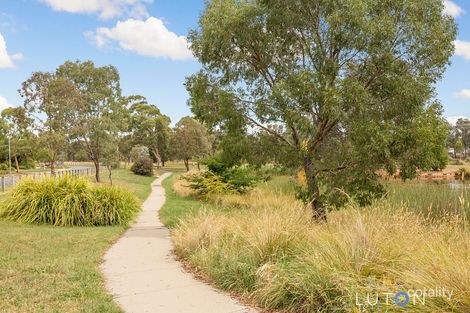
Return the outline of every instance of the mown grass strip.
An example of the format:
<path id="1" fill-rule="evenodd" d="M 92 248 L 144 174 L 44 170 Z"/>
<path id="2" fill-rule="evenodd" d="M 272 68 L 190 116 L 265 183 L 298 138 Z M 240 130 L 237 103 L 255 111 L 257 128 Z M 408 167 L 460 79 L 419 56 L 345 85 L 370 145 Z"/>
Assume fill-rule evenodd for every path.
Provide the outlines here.
<path id="1" fill-rule="evenodd" d="M 103 254 L 110 245 L 116 240 L 126 228 L 122 226 L 104 227 L 58 227 L 43 225 L 27 225 L 0 220 L 0 312 L 17 313 L 31 312 L 46 313 L 69 313 L 73 312 L 92 313 L 113 313 L 122 312 L 104 288 L 102 277 L 98 269 Z M 113 174 L 113 180 L 116 186 L 124 187 L 139 198 L 142 203 L 151 192 L 150 183 L 156 178 L 150 178 L 137 176 L 126 170 L 116 170 Z M 0 201 L 4 200 L 4 196 L 0 195 Z"/>

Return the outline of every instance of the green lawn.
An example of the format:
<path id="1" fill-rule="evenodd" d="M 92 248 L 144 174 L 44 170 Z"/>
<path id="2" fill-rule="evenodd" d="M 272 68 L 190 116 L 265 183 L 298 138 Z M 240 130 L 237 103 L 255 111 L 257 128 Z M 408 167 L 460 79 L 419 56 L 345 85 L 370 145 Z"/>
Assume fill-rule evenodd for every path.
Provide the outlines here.
<path id="1" fill-rule="evenodd" d="M 68 228 L 47 226 L 24 225 L 0 220 L 0 312 L 14 313 L 19 312 L 56 312 L 60 313 L 77 312 L 122 312 L 103 288 L 103 281 L 98 269 L 103 254 L 112 242 L 116 240 L 125 228 L 121 227 L 95 227 L 91 228 L 75 227 Z M 132 192 L 142 201 L 147 197 L 151 189 L 150 184 L 154 178 L 136 176 L 125 170 L 116 170 L 113 179 L 116 186 L 120 186 Z M 5 196 L 0 195 L 0 201 L 5 201 Z M 105 172 L 102 179 L 106 183 Z"/>
<path id="2" fill-rule="evenodd" d="M 186 169 L 183 162 L 177 161 L 169 161 L 165 163 L 165 167 L 160 168 L 155 171 L 157 175 L 160 175 L 166 172 L 178 173 L 182 173 L 186 172 Z M 197 166 L 190 163 L 190 170 L 194 170 L 197 169 Z M 202 164 L 201 167 L 202 169 Z"/>
<path id="3" fill-rule="evenodd" d="M 210 210 L 214 207 L 209 204 L 202 204 L 201 202 L 190 197 L 182 197 L 176 194 L 173 190 L 172 186 L 174 178 L 177 176 L 173 175 L 163 181 L 163 186 L 165 189 L 166 197 L 166 201 L 164 205 L 160 211 L 160 218 L 163 224 L 168 227 L 171 228 L 175 227 L 181 219 L 195 214 L 201 210 L 205 208 Z"/>
<path id="4" fill-rule="evenodd" d="M 150 177 L 138 176 L 134 174 L 128 170 L 119 169 L 112 172 L 112 177 L 114 186 L 117 186 L 130 191 L 136 196 L 143 202 L 147 198 L 151 191 L 151 187 L 150 185 L 155 179 L 155 177 Z M 103 170 L 104 171 L 100 171 L 102 183 L 109 183 L 108 172 Z M 94 180 L 94 176 L 90 178 Z"/>

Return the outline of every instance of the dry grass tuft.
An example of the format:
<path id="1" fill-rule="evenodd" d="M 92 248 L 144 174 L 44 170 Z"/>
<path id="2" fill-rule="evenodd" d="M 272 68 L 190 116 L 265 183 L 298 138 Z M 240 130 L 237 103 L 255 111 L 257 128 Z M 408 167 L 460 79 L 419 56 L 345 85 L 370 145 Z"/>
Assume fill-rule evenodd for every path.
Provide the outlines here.
<path id="1" fill-rule="evenodd" d="M 179 175 L 176 179 L 173 179 L 173 183 L 172 187 L 174 192 L 179 196 L 183 197 L 187 197 L 196 195 L 196 194 L 194 190 L 190 188 L 189 183 L 183 179 L 182 178 L 181 176 L 187 175 L 185 174 L 181 174 L 183 175 Z M 199 171 L 195 170 L 191 170 L 191 171 L 186 174 L 193 174 Z"/>
<path id="2" fill-rule="evenodd" d="M 403 207 L 397 207 L 385 202 L 375 204 L 372 208 L 360 209 L 352 206 L 330 215 L 328 224 L 312 224 L 310 212 L 290 196 L 274 192 L 258 190 L 243 196 L 235 195 L 210 198 L 217 205 L 245 209 L 241 210 L 202 212 L 194 217 L 184 221 L 172 232 L 177 254 L 190 262 L 194 267 L 203 272 L 221 288 L 240 293 L 261 307 L 268 309 L 284 309 L 291 312 L 350 312 L 358 309 L 355 303 L 357 293 L 362 297 L 368 292 L 397 292 L 403 290 L 443 288 L 454 292 L 451 298 L 439 297 L 427 298 L 425 304 L 406 307 L 413 312 L 470 312 L 470 232 L 465 222 L 455 216 L 439 222 L 429 220 Z M 389 306 L 380 307 L 388 312 L 404 311 L 393 303 Z"/>

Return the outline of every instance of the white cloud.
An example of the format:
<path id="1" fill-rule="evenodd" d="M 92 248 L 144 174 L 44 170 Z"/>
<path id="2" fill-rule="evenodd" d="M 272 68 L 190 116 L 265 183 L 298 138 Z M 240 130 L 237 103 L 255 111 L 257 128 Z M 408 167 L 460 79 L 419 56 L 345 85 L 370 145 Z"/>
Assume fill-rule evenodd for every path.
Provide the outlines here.
<path id="1" fill-rule="evenodd" d="M 458 98 L 465 99 L 470 99 L 470 89 L 464 89 L 460 91 L 455 94 Z"/>
<path id="2" fill-rule="evenodd" d="M 461 116 L 452 116 L 446 117 L 446 119 L 451 125 L 455 126 L 458 120 L 461 119 L 468 119 L 468 117 L 460 115 Z"/>
<path id="3" fill-rule="evenodd" d="M 17 60 L 22 60 L 24 59 L 24 55 L 21 53 L 16 53 L 10 56 L 11 59 L 16 61 Z"/>
<path id="4" fill-rule="evenodd" d="M 453 17 L 457 17 L 465 13 L 466 13 L 462 8 L 452 1 L 448 0 L 444 0 L 444 13 Z"/>
<path id="5" fill-rule="evenodd" d="M 7 51 L 6 41 L 5 40 L 1 33 L 0 34 L 0 68 L 14 68 L 15 66 L 13 60 L 18 60 L 20 55 L 22 58 L 22 54 L 19 54 L 9 55 Z"/>
<path id="6" fill-rule="evenodd" d="M 455 43 L 455 54 L 458 56 L 460 56 L 467 60 L 470 60 L 470 42 L 463 41 L 459 40 L 455 40 L 454 45 Z"/>
<path id="7" fill-rule="evenodd" d="M 140 19 L 150 17 L 144 4 L 153 2 L 153 0 L 40 0 L 49 5 L 54 11 L 63 11 L 71 13 L 100 14 L 98 15 L 103 19 L 109 19 L 124 15 L 134 18 Z"/>
<path id="8" fill-rule="evenodd" d="M 141 55 L 159 58 L 165 58 L 173 60 L 185 60 L 194 58 L 189 48 L 187 40 L 185 36 L 179 36 L 167 28 L 163 21 L 154 17 L 150 17 L 145 21 L 130 19 L 118 22 L 115 27 L 111 28 L 102 27 L 91 33 L 87 33 L 88 38 L 94 42 L 98 47 L 102 48 L 112 42 L 117 42 L 122 49 L 134 52 Z"/>
<path id="9" fill-rule="evenodd" d="M 4 97 L 0 96 L 0 113 L 5 109 L 9 107 L 13 107 L 13 105 L 11 104 L 9 104 L 8 100 Z"/>

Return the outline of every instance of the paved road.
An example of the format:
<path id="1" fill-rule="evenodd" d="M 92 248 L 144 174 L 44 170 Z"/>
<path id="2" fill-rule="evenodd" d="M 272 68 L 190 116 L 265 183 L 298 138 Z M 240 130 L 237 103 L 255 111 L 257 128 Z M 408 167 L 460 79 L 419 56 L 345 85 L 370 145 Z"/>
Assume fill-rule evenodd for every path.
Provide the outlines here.
<path id="1" fill-rule="evenodd" d="M 242 306 L 228 296 L 217 291 L 208 285 L 194 279 L 192 275 L 184 271 L 179 263 L 175 259 L 172 253 L 173 248 L 169 230 L 163 226 L 158 217 L 158 212 L 165 201 L 165 194 L 161 182 L 171 174 L 164 174 L 152 184 L 152 193 L 143 205 L 143 210 L 137 221 L 106 253 L 101 268 L 106 280 L 106 286 L 117 302 L 126 313 L 205 313 L 256 312 L 256 310 Z"/>

